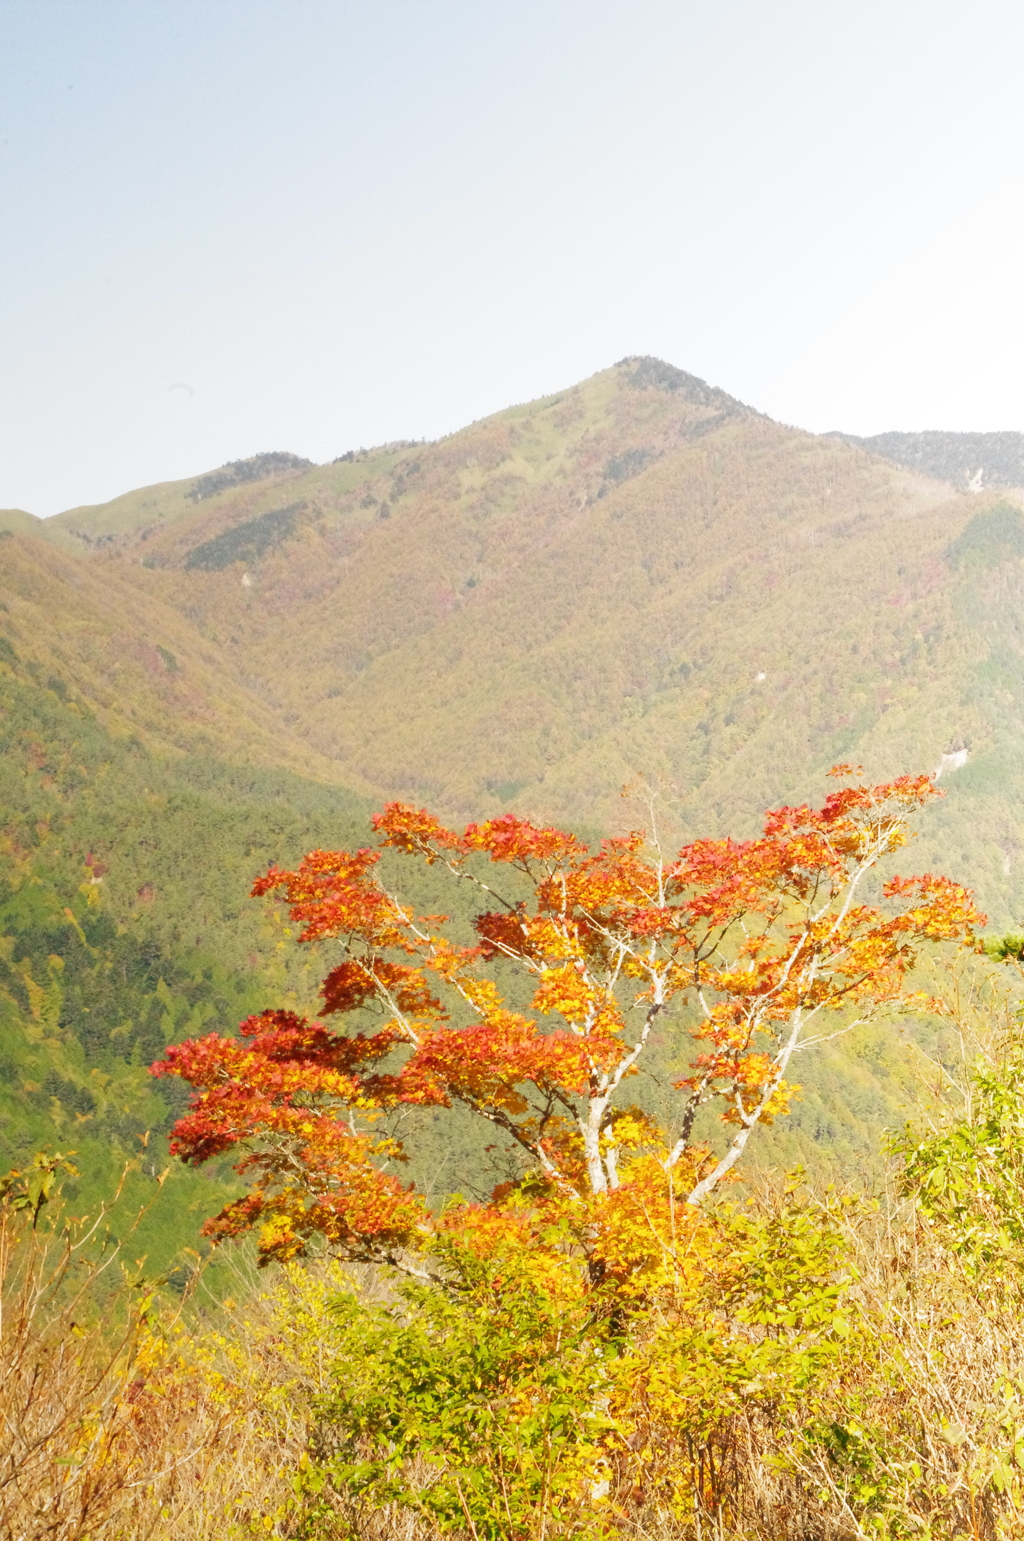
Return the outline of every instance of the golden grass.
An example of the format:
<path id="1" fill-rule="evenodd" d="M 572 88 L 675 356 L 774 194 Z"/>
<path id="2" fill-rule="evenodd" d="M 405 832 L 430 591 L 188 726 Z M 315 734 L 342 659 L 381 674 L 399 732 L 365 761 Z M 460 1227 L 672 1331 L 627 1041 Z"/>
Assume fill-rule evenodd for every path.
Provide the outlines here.
<path id="1" fill-rule="evenodd" d="M 183 1309 L 158 1308 L 122 1271 L 123 1249 L 102 1243 L 102 1225 L 68 1222 L 33 1231 L 23 1215 L 0 1216 L 0 1538 L 4 1541 L 219 1541 L 236 1536 L 279 1534 L 305 1443 L 308 1396 L 317 1383 L 316 1354 L 288 1328 L 303 1318 L 296 1288 L 280 1283 L 277 1290 L 256 1294 L 231 1339 L 210 1327 L 197 1332 Z M 307 1298 L 314 1287 L 312 1278 L 301 1281 Z"/>
<path id="2" fill-rule="evenodd" d="M 335 1495 L 333 1516 L 305 1529 L 293 1481 L 306 1468 L 315 1399 L 331 1385 L 331 1293 L 352 1282 L 336 1265 L 322 1263 L 255 1280 L 239 1275 L 241 1302 L 204 1307 L 196 1297 L 174 1310 L 144 1298 L 120 1272 L 121 1252 L 99 1246 L 101 1226 L 55 1225 L 33 1231 L 23 1215 L 0 1218 L 3 1313 L 0 1327 L 0 1539 L 10 1541 L 220 1541 L 264 1535 L 369 1541 L 427 1541 L 431 1533 L 406 1510 L 368 1508 L 343 1492 Z M 779 1415 L 756 1399 L 699 1442 L 665 1429 L 648 1431 L 640 1486 L 627 1451 L 618 1459 L 603 1533 L 641 1541 L 847 1541 L 859 1538 L 923 1537 L 930 1541 L 1004 1541 L 1024 1535 L 1024 1301 L 1013 1287 L 979 1289 L 953 1259 L 921 1235 L 910 1212 L 895 1202 L 863 1215 L 850 1232 L 861 1276 L 852 1351 L 826 1387 L 811 1392 L 797 1415 Z M 551 1514 L 538 1516 L 530 1541 L 573 1535 Z"/>
<path id="3" fill-rule="evenodd" d="M 704 1446 L 663 1445 L 663 1476 L 689 1468 L 694 1512 L 681 1524 L 656 1497 L 642 1500 L 622 1533 L 664 1541 L 853 1541 L 869 1537 L 921 1537 L 931 1541 L 1007 1541 L 1024 1536 L 1024 1305 L 1018 1292 L 984 1300 L 949 1255 L 921 1243 L 910 1218 L 889 1216 L 862 1228 L 857 1239 L 861 1327 L 843 1372 L 825 1389 L 813 1392 L 795 1415 L 777 1419 L 756 1406 L 725 1423 Z"/>

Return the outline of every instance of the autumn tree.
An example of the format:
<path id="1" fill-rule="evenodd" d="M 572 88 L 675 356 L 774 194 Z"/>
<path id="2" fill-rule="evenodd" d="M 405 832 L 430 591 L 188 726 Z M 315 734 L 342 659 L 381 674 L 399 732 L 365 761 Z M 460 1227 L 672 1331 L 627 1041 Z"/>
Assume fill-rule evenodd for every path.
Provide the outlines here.
<path id="1" fill-rule="evenodd" d="M 173 1149 L 191 1164 L 231 1151 L 252 1186 L 206 1227 L 218 1239 L 257 1228 L 262 1258 L 290 1259 L 320 1236 L 341 1256 L 429 1272 L 423 1259 L 453 1236 L 525 1240 L 524 1227 L 561 1226 L 594 1280 L 650 1275 L 665 1236 L 638 1244 L 638 1230 L 677 1229 L 733 1170 L 756 1127 L 786 1112 L 793 1056 L 908 998 L 907 976 L 922 944 L 966 940 L 980 920 L 967 890 L 941 876 L 889 877 L 872 904 L 863 895 L 870 873 L 908 840 L 908 819 L 938 791 L 924 775 L 870 787 L 843 765 L 832 772 L 843 782 L 817 810 L 804 806 L 774 809 L 755 840 L 700 839 L 668 854 L 650 829 L 606 840 L 594 851 L 571 834 L 506 815 L 453 832 L 426 811 L 392 802 L 373 820 L 381 845 L 434 868 L 479 894 L 474 940 L 458 939 L 445 915 L 419 915 L 378 878 L 379 850 L 312 851 L 293 872 L 272 868 L 255 883 L 254 895 L 282 895 L 305 943 L 326 943 L 338 956 L 322 984 L 323 1022 L 272 1009 L 244 1021 L 238 1037 L 212 1035 L 171 1048 L 154 1070 L 181 1076 L 194 1088 L 190 1109 L 174 1128 Z M 520 1179 L 496 1190 L 491 1203 L 433 1215 L 421 1194 L 394 1174 L 402 1145 L 380 1129 L 383 1116 L 404 1106 L 447 1107 L 469 1108 L 520 1153 Z M 692 1041 L 670 1126 L 660 1128 L 629 1099 L 630 1084 L 649 1055 L 656 1022 Z M 716 1110 L 726 1133 L 714 1152 L 695 1139 L 695 1118 L 704 1107 Z M 511 969 L 528 984 L 529 1008 L 515 1010 L 498 983 Z"/>

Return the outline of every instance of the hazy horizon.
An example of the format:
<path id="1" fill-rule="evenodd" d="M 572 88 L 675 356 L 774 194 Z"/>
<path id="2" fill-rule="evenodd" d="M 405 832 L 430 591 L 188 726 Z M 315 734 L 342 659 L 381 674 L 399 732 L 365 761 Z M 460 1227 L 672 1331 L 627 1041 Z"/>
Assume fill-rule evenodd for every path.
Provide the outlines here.
<path id="1" fill-rule="evenodd" d="M 364 444 L 439 437 L 513 403 L 549 394 L 635 353 L 660 356 L 779 420 L 814 431 L 1024 429 L 1024 391 L 1016 364 L 1024 339 L 1024 307 L 1015 262 L 1024 212 L 1018 151 L 1024 113 L 1015 79 L 1024 19 L 1009 3 L 844 5 L 824 0 L 515 4 L 309 1 L 286 9 L 262 0 L 176 0 L 174 7 L 117 0 L 9 0 L 0 9 L 0 181 L 9 234 L 3 256 L 0 504 L 45 515 L 280 447 L 322 462 Z"/>

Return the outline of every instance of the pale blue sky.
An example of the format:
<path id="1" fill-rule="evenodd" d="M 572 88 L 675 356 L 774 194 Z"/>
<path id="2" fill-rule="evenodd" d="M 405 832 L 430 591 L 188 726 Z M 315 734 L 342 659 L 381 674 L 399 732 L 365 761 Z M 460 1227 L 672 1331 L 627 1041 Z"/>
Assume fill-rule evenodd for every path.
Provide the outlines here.
<path id="1" fill-rule="evenodd" d="M 552 391 L 632 353 L 657 353 L 781 419 L 810 428 L 1024 428 L 1024 10 L 1016 2 L 930 0 L 343 0 L 0 0 L 0 503 L 43 514 L 278 447 L 325 460 L 361 444 L 437 436 L 510 403 Z"/>

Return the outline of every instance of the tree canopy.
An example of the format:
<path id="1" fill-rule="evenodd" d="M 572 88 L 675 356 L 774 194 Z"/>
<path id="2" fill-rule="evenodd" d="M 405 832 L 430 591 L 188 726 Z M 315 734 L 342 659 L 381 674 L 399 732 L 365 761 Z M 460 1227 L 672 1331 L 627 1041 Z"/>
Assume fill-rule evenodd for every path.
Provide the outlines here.
<path id="1" fill-rule="evenodd" d="M 966 889 L 941 876 L 888 877 L 873 904 L 863 894 L 874 868 L 908 841 L 908 819 L 938 791 L 925 775 L 871 786 L 840 765 L 837 787 L 818 810 L 805 805 L 772 810 L 755 840 L 700 839 L 667 853 L 653 828 L 605 840 L 594 850 L 571 834 L 506 815 L 453 832 L 426 811 L 393 802 L 373 819 L 380 843 L 476 889 L 480 905 L 471 942 L 459 937 L 446 915 L 420 915 L 378 879 L 379 850 L 313 851 L 292 872 L 271 867 L 252 892 L 283 897 L 305 943 L 327 943 L 341 954 L 322 982 L 323 1017 L 344 1019 L 341 1027 L 273 1008 L 245 1020 L 238 1038 L 213 1034 L 172 1047 L 154 1071 L 179 1075 L 194 1087 L 190 1109 L 175 1127 L 173 1149 L 191 1164 L 231 1151 L 252 1187 L 207 1225 L 210 1234 L 225 1238 L 257 1227 L 262 1259 L 294 1257 L 320 1236 L 343 1257 L 419 1269 L 456 1235 L 484 1250 L 557 1231 L 595 1280 L 651 1277 L 702 1203 L 734 1168 L 755 1128 L 786 1112 L 793 1056 L 872 1014 L 918 1001 L 907 980 L 922 944 L 969 940 L 981 917 Z M 380 1122 L 401 1107 L 467 1107 L 519 1153 L 518 1169 L 484 1204 L 450 1206 L 440 1215 L 394 1173 L 403 1146 Z M 676 1078 L 673 1118 L 662 1128 L 628 1096 L 661 1019 L 690 1044 L 685 1073 Z M 695 1137 L 695 1119 L 705 1107 L 718 1114 L 725 1137 L 713 1146 Z"/>

